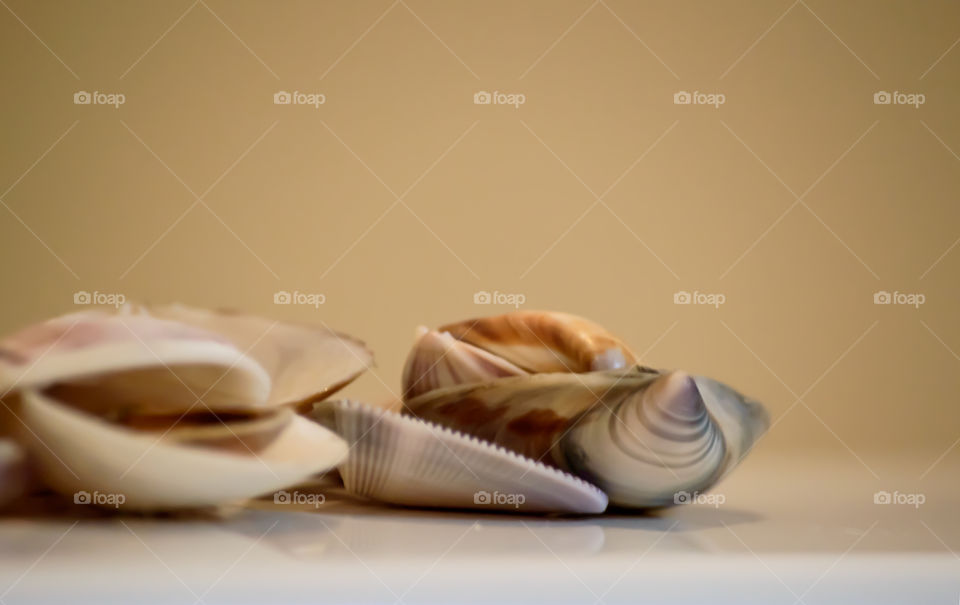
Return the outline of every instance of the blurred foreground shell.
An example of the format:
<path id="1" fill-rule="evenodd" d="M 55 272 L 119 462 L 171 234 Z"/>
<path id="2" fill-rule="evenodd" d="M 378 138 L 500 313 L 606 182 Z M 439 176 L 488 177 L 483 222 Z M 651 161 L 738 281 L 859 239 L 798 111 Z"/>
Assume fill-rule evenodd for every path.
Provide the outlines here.
<path id="1" fill-rule="evenodd" d="M 10 439 L 0 438 L 0 508 L 21 496 L 26 488 L 28 471 L 26 461 L 26 454 L 17 443 Z"/>
<path id="2" fill-rule="evenodd" d="M 351 454 L 339 467 L 345 488 L 351 493 L 395 504 L 441 508 L 471 508 L 481 510 L 505 510 L 524 513 L 535 512 L 602 513 L 608 504 L 607 496 L 594 486 L 576 477 L 481 440 L 417 419 L 350 401 L 323 402 L 315 415 L 350 442 Z"/>
<path id="3" fill-rule="evenodd" d="M 677 494 L 706 490 L 738 463 L 769 425 L 763 406 L 715 380 L 635 365 L 636 359 L 620 341 L 589 321 L 565 314 L 529 311 L 452 324 L 437 331 L 421 330 L 404 372 L 405 410 L 415 416 L 492 442 L 530 458 L 547 463 L 586 479 L 606 491 L 612 505 L 641 508 L 671 505 L 683 501 Z"/>
<path id="4" fill-rule="evenodd" d="M 324 329 L 278 322 L 248 315 L 171 306 L 165 307 L 125 307 L 118 312 L 90 311 L 62 316 L 27 328 L 0 342 L 0 383 L 5 411 L 0 427 L 24 448 L 42 483 L 79 502 L 139 510 L 207 507 L 261 495 L 299 482 L 335 466 L 347 455 L 347 444 L 334 433 L 294 413 L 294 407 L 324 398 L 357 377 L 372 361 L 372 355 L 360 341 Z"/>

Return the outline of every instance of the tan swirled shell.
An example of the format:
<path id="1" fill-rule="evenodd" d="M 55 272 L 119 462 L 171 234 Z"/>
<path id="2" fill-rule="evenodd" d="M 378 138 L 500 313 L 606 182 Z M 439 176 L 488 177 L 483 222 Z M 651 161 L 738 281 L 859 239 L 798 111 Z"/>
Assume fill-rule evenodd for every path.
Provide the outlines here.
<path id="1" fill-rule="evenodd" d="M 446 332 L 458 340 L 478 347 L 531 372 L 584 372 L 622 368 L 637 363 L 636 358 L 625 344 L 605 329 L 592 321 L 567 313 L 547 311 L 517 311 L 507 314 L 452 323 L 439 327 L 438 332 Z"/>
<path id="2" fill-rule="evenodd" d="M 636 357 L 625 344 L 596 323 L 570 314 L 550 311 L 518 311 L 502 315 L 447 324 L 433 331 L 423 327 L 418 328 L 416 341 L 403 371 L 404 398 L 410 398 L 440 387 L 532 373 L 583 372 L 624 368 L 637 363 Z"/>

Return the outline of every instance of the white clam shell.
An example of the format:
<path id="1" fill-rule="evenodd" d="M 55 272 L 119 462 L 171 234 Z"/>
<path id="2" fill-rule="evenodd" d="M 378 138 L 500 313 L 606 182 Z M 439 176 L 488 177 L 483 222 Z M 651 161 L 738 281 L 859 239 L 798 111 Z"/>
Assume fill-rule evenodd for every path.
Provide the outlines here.
<path id="1" fill-rule="evenodd" d="M 65 315 L 29 327 L 0 341 L 0 387 L 6 397 L 1 429 L 14 435 L 27 452 L 41 482 L 67 496 L 89 493 L 94 504 L 141 510 L 206 507 L 257 496 L 301 481 L 333 467 L 346 456 L 347 444 L 332 432 L 294 413 L 293 406 L 321 399 L 351 381 L 372 362 L 372 354 L 361 342 L 324 328 L 279 322 L 244 314 L 201 310 L 177 305 L 150 309 L 130 305 L 117 312 L 97 310 Z M 113 497 L 105 503 L 96 499 L 98 493 Z"/>
<path id="2" fill-rule="evenodd" d="M 646 388 L 611 398 L 602 405 L 595 406 L 574 422 L 559 440 L 558 449 L 563 453 L 565 465 L 579 475 L 590 478 L 607 492 L 612 502 L 621 506 L 640 507 L 668 506 L 678 503 L 678 494 L 697 492 L 707 489 L 738 461 L 726 444 L 739 438 L 739 426 L 732 426 L 726 434 L 711 412 L 693 378 L 682 372 L 673 372 L 654 381 Z"/>
<path id="3" fill-rule="evenodd" d="M 171 430 L 169 437 L 120 426 L 62 404 L 37 391 L 28 389 L 22 392 L 19 413 L 26 427 L 22 438 L 28 443 L 46 483 L 65 494 L 87 493 L 124 496 L 120 508 L 137 510 L 206 507 L 262 495 L 302 481 L 314 474 L 330 469 L 347 455 L 347 443 L 327 429 L 286 409 L 279 410 L 260 428 L 267 432 L 265 442 L 248 451 L 244 446 L 225 448 L 207 442 L 227 439 L 230 433 L 245 433 L 242 424 L 226 433 L 226 428 L 207 435 L 192 433 L 189 427 L 183 435 Z"/>
<path id="4" fill-rule="evenodd" d="M 395 504 L 418 506 L 525 512 L 600 513 L 607 507 L 607 497 L 603 492 L 581 479 L 478 439 L 423 421 L 350 401 L 338 401 L 323 404 L 332 407 L 336 429 L 351 445 L 350 455 L 339 468 L 346 488 L 352 493 Z"/>
<path id="5" fill-rule="evenodd" d="M 264 369 L 227 340 L 209 331 L 175 322 L 140 316 L 115 315 L 102 312 L 83 312 L 59 317 L 31 326 L 0 341 L 0 391 L 28 388 L 43 388 L 52 384 L 72 384 L 75 388 L 75 398 L 94 408 L 147 407 L 163 412 L 182 410 L 194 404 L 201 395 L 208 407 L 254 408 L 266 406 L 271 390 L 271 378 Z"/>

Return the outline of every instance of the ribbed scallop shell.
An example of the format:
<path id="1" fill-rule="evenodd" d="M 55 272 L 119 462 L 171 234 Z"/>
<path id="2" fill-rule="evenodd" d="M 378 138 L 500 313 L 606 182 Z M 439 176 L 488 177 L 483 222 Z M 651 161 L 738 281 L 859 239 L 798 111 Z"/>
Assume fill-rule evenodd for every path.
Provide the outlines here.
<path id="1" fill-rule="evenodd" d="M 607 497 L 603 492 L 583 480 L 478 439 L 440 426 L 351 401 L 339 401 L 320 404 L 333 407 L 333 428 L 351 444 L 349 457 L 339 468 L 346 489 L 353 493 L 389 503 L 414 506 L 533 512 L 600 513 L 607 507 Z"/>

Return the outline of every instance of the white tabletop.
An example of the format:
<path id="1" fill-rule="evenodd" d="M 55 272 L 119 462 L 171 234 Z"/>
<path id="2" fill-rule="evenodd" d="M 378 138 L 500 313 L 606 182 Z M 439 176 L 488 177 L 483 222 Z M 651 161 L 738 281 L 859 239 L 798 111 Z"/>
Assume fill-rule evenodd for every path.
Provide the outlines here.
<path id="1" fill-rule="evenodd" d="M 956 466 L 946 461 L 920 480 L 923 464 L 901 461 L 875 467 L 878 478 L 852 458 L 792 459 L 762 455 L 746 463 L 712 492 L 724 496 L 721 505 L 696 504 L 669 509 L 652 516 L 614 515 L 592 518 L 560 518 L 396 509 L 353 501 L 332 490 L 322 490 L 327 500 L 318 507 L 257 502 L 216 515 L 168 519 L 60 514 L 4 517 L 0 523 L 0 602 L 10 605 L 37 602 L 104 603 L 277 603 L 288 602 L 385 603 L 522 602 L 573 603 L 665 602 L 670 603 L 958 603 L 960 593 L 960 523 L 957 516 Z M 873 495 L 882 489 L 904 503 L 876 504 Z M 922 494 L 922 505 L 906 503 L 909 494 Z"/>

